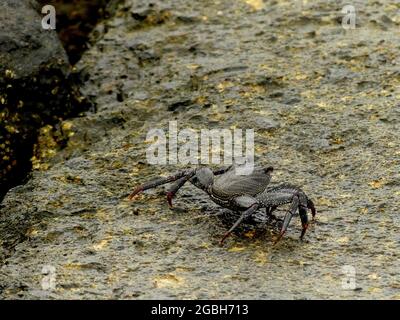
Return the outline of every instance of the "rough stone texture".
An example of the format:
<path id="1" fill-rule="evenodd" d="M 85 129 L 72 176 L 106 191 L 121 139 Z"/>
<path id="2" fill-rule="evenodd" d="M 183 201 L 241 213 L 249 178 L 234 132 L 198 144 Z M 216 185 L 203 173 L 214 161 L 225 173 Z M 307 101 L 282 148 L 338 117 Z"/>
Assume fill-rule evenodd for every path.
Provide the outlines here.
<path id="1" fill-rule="evenodd" d="M 112 15 L 114 5 L 122 0 L 40 0 L 37 1 L 42 5 L 52 5 L 55 7 L 57 14 L 57 25 L 56 29 L 60 39 L 69 57 L 71 64 L 78 62 L 83 52 L 87 50 L 90 41 L 89 36 L 96 25 L 98 21 Z"/>
<path id="2" fill-rule="evenodd" d="M 0 233 L 4 263 L 0 273 L 1 298 L 123 298 L 241 298 L 399 299 L 399 207 L 400 203 L 399 102 L 399 6 L 391 1 L 357 2 L 357 29 L 346 31 L 341 26 L 341 1 L 313 1 L 304 6 L 292 1 L 198 1 L 176 0 L 147 2 L 127 0 L 115 17 L 101 27 L 109 31 L 84 56 L 78 67 L 91 75 L 83 90 L 97 100 L 97 113 L 63 123 L 72 133 L 65 148 L 52 158 L 43 158 L 42 170 L 35 171 L 28 183 L 9 192 L 0 209 Z M 126 201 L 131 188 L 153 176 L 174 171 L 176 166 L 152 166 L 146 163 L 146 133 L 153 128 L 168 128 L 169 120 L 177 120 L 180 128 L 256 128 L 256 152 L 261 164 L 275 166 L 273 182 L 290 181 L 302 187 L 316 203 L 318 214 L 303 242 L 298 240 L 300 229 L 299 219 L 294 220 L 285 238 L 273 247 L 274 228 L 263 226 L 244 228 L 219 248 L 218 241 L 228 227 L 223 210 L 215 207 L 204 194 L 190 186 L 183 188 L 175 202 L 176 211 L 167 209 L 163 188 L 149 191 L 134 202 Z M 45 264 L 56 267 L 56 289 L 44 291 L 41 284 Z M 346 278 L 341 268 L 346 265 L 355 267 L 356 289 L 347 291 L 342 285 Z"/>
<path id="3" fill-rule="evenodd" d="M 41 24 L 41 17 L 38 13 L 39 9 L 35 1 L 23 1 L 3 0 L 0 4 L 0 19 L 1 23 L 0 38 L 0 194 L 0 201 L 8 189 L 21 181 L 29 171 L 33 145 L 36 140 L 38 129 L 45 124 L 58 122 L 60 118 L 76 113 L 81 102 L 79 92 L 73 85 L 68 58 L 55 32 L 42 29 Z"/>

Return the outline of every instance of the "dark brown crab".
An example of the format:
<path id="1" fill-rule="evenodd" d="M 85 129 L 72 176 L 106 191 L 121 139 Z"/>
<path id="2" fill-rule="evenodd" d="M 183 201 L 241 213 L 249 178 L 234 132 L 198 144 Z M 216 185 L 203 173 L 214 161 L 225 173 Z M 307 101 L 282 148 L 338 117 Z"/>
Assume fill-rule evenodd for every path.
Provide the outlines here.
<path id="1" fill-rule="evenodd" d="M 248 175 L 240 175 L 236 174 L 235 167 L 231 166 L 223 169 L 212 170 L 206 167 L 202 168 L 190 169 L 178 172 L 168 177 L 155 179 L 141 185 L 134 189 L 128 198 L 131 199 L 142 191 L 167 183 L 174 182 L 167 194 L 167 201 L 172 208 L 172 199 L 180 188 L 188 181 L 200 189 L 206 192 L 213 201 L 219 205 L 237 212 L 242 212 L 240 216 L 234 224 L 221 240 L 221 244 L 243 220 L 248 218 L 260 208 L 265 208 L 267 215 L 272 216 L 272 212 L 279 206 L 286 204 L 290 204 L 289 211 L 286 213 L 281 230 L 276 242 L 280 240 L 286 231 L 291 220 L 298 210 L 302 224 L 302 230 L 300 238 L 303 238 L 308 226 L 308 220 L 307 209 L 310 209 L 313 218 L 315 217 L 316 211 L 313 203 L 301 189 L 290 184 L 283 184 L 272 187 L 268 187 L 273 169 L 272 167 L 263 168 L 257 167 Z"/>

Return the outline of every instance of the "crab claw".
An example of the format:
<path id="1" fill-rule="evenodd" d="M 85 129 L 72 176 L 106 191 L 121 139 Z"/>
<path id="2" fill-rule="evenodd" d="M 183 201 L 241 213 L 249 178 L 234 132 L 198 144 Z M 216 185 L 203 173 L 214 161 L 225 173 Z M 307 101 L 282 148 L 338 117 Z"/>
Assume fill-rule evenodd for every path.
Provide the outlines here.
<path id="1" fill-rule="evenodd" d="M 131 200 L 135 197 L 135 196 L 143 191 L 143 188 L 142 187 L 139 187 L 135 188 L 129 196 L 128 199 Z"/>

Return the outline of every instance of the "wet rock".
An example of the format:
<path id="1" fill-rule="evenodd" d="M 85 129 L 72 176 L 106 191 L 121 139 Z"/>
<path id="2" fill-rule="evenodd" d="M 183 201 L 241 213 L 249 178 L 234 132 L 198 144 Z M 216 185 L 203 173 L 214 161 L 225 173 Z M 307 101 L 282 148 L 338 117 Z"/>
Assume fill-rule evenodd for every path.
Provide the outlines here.
<path id="1" fill-rule="evenodd" d="M 337 1 L 314 1 L 301 10 L 292 2 L 270 1 L 268 7 L 257 11 L 249 1 L 209 1 L 207 7 L 185 0 L 154 1 L 153 7 L 146 1 L 126 0 L 115 17 L 98 26 L 107 31 L 83 56 L 77 67 L 88 73 L 83 90 L 93 96 L 97 104 L 97 112 L 59 123 L 57 127 L 69 130 L 63 150 L 56 150 L 46 164 L 33 171 L 31 180 L 8 193 L 0 209 L 1 268 L 0 269 L 1 298 L 113 298 L 296 299 L 365 299 L 398 298 L 398 259 L 399 155 L 398 71 L 392 62 L 399 59 L 398 36 L 391 27 L 385 33 L 370 21 L 379 19 L 383 11 L 390 17 L 394 17 L 395 8 L 390 1 L 381 0 L 362 9 L 369 13 L 357 30 L 344 31 L 339 23 Z M 298 217 L 294 218 L 284 239 L 278 245 L 272 246 L 281 223 L 269 221 L 261 209 L 253 220 L 245 224 L 221 248 L 217 243 L 237 216 L 218 207 L 190 183 L 180 190 L 174 202 L 177 210 L 168 209 L 165 198 L 166 186 L 147 191 L 130 202 L 126 199 L 132 188 L 152 177 L 169 174 L 187 166 L 170 164 L 150 165 L 146 158 L 146 135 L 157 127 L 167 132 L 170 120 L 177 120 L 179 129 L 187 128 L 195 132 L 204 129 L 255 128 L 255 152 L 260 164 L 274 166 L 273 185 L 285 182 L 300 186 L 315 202 L 317 214 L 303 241 L 297 240 L 302 226 Z M 55 267 L 57 277 L 55 290 L 45 292 L 40 286 L 42 266 Z M 355 267 L 357 285 L 348 289 L 343 287 L 343 266 Z M 51 143 L 38 143 L 38 151 L 50 155 Z M 194 15 L 202 18 L 198 21 L 178 21 L 180 16 Z M 282 207 L 274 213 L 281 219 L 289 208 Z M 126 95 L 121 103 L 117 95 L 121 90 Z M 142 53 L 145 63 L 139 63 Z"/>
<path id="2" fill-rule="evenodd" d="M 147 26 L 151 26 L 160 25 L 165 23 L 172 18 L 172 14 L 170 10 L 166 8 L 162 8 L 164 5 L 153 3 L 148 3 L 144 1 L 141 6 L 131 10 L 131 16 L 133 19 L 133 23 L 131 28 L 135 29 L 142 28 Z"/>
<path id="3" fill-rule="evenodd" d="M 76 113 L 83 108 L 78 108 L 82 101 L 77 88 L 73 85 L 74 81 L 67 56 L 59 41 L 55 32 L 42 29 L 41 24 L 41 16 L 37 13 L 37 9 L 32 1 L 20 1 L 17 6 L 13 0 L 2 1 L 0 16 L 2 23 L 2 28 L 0 32 L 0 58 L 2 62 L 0 66 L 0 200 L 8 189 L 21 181 L 25 176 L 30 167 L 30 160 L 38 129 L 46 123 L 53 123 L 64 117 Z"/>
<path id="4" fill-rule="evenodd" d="M 258 131 L 272 131 L 279 128 L 280 127 L 279 123 L 273 120 L 258 116 L 254 116 L 254 120 L 252 121 L 252 125 L 253 125 L 255 130 Z"/>
<path id="5" fill-rule="evenodd" d="M 175 111 L 184 109 L 184 108 L 189 106 L 193 104 L 193 101 L 189 99 L 174 99 L 177 101 L 173 101 L 168 107 L 168 111 Z"/>
<path id="6" fill-rule="evenodd" d="M 38 3 L 43 6 L 46 5 L 52 5 L 55 7 L 57 15 L 56 26 L 56 30 L 69 58 L 71 64 L 75 64 L 80 58 L 83 52 L 88 49 L 88 44 L 91 42 L 90 35 L 92 31 L 96 26 L 99 20 L 101 20 L 111 15 L 114 11 L 120 0 L 72 0 L 38 0 Z M 92 36 L 96 36 L 95 32 Z"/>

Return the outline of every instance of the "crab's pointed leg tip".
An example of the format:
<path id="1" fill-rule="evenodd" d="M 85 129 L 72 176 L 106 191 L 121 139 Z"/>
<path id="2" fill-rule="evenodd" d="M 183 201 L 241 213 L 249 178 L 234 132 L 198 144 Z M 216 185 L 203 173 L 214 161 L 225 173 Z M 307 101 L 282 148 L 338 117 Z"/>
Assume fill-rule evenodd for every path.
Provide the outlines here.
<path id="1" fill-rule="evenodd" d="M 285 233 L 285 231 L 281 231 L 279 235 L 275 241 L 274 240 L 274 245 L 276 245 L 281 239 Z"/>
<path id="2" fill-rule="evenodd" d="M 128 197 L 129 200 L 133 200 L 134 197 L 139 193 L 143 191 L 143 189 L 142 188 L 138 188 L 134 190 L 133 191 Z"/>
<path id="3" fill-rule="evenodd" d="M 219 244 L 221 246 L 223 246 L 224 242 L 226 239 L 230 234 L 231 233 L 226 233 L 220 241 Z"/>
<path id="4" fill-rule="evenodd" d="M 167 200 L 169 207 L 170 208 L 172 209 L 173 207 L 172 202 L 173 194 L 169 192 L 167 194 Z"/>
<path id="5" fill-rule="evenodd" d="M 304 237 L 309 225 L 310 224 L 306 223 L 303 225 L 303 228 L 300 236 L 300 240 L 303 240 Z"/>
<path id="6" fill-rule="evenodd" d="M 317 212 L 314 206 L 311 210 L 312 219 L 314 220 L 316 216 Z"/>

